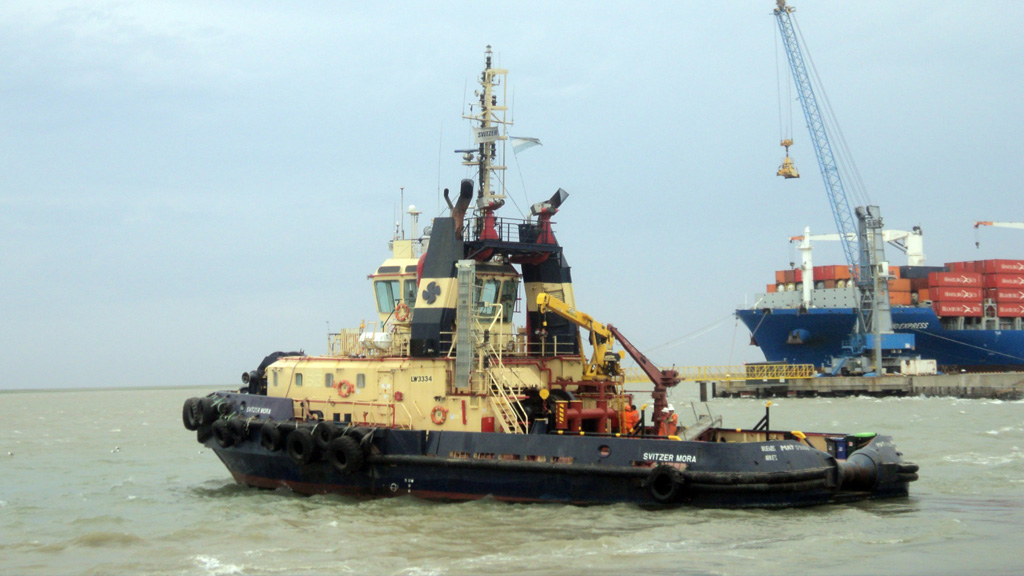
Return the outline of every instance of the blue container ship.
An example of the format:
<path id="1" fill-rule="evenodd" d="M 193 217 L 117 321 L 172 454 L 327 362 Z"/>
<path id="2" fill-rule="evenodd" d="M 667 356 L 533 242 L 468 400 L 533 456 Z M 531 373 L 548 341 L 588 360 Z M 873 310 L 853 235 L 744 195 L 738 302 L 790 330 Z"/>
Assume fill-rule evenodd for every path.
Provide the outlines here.
<path id="1" fill-rule="evenodd" d="M 939 370 L 945 372 L 1024 371 L 1024 303 L 1024 274 L 1014 271 L 1024 266 L 1017 260 L 987 260 L 978 262 L 959 262 L 940 267 L 908 266 L 894 269 L 893 292 L 892 319 L 894 332 L 915 335 L 915 348 L 907 354 L 935 361 Z M 816 280 L 805 297 L 799 271 L 777 273 L 778 283 L 770 286 L 750 308 L 736 310 L 736 314 L 751 332 L 751 344 L 759 346 L 767 361 L 813 365 L 821 369 L 843 353 L 843 341 L 853 330 L 855 322 L 856 289 L 842 280 Z M 815 267 L 817 279 L 830 274 L 821 274 L 837 267 Z"/>

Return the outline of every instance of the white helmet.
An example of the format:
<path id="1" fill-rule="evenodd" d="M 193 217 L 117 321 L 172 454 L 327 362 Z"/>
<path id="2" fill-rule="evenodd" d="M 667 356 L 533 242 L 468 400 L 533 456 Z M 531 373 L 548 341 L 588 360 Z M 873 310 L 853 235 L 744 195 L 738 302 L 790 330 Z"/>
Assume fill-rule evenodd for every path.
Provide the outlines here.
<path id="1" fill-rule="evenodd" d="M 674 412 L 674 408 L 672 404 L 668 404 L 666 408 L 666 411 L 670 412 Z"/>

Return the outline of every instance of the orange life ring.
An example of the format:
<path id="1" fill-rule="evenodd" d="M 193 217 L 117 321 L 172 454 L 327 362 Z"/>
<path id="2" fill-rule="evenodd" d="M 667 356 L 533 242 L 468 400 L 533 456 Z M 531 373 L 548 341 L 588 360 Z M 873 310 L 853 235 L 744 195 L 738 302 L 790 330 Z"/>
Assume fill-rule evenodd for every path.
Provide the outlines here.
<path id="1" fill-rule="evenodd" d="M 400 322 L 404 322 L 408 320 L 410 312 L 408 305 L 403 302 L 399 302 L 395 307 L 394 316 L 396 321 Z"/>
<path id="2" fill-rule="evenodd" d="M 438 405 L 432 410 L 431 415 L 432 422 L 437 425 L 442 425 L 446 421 L 448 414 L 448 410 L 442 406 Z"/>
<path id="3" fill-rule="evenodd" d="M 340 397 L 347 397 L 352 394 L 355 390 L 355 386 L 350 382 L 346 380 L 342 380 L 333 385 Z"/>

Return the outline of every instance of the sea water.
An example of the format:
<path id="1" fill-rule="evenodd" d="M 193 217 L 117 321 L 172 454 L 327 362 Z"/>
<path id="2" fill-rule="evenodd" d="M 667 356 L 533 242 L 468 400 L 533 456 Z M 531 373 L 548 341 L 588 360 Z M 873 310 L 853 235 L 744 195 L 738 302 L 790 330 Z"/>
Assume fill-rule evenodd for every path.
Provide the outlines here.
<path id="1" fill-rule="evenodd" d="M 943 398 L 780 399 L 770 406 L 772 429 L 857 433 L 871 430 L 892 435 L 907 459 L 921 465 L 920 480 L 912 485 L 910 498 L 789 510 L 645 510 L 629 505 L 583 507 L 495 502 L 439 503 L 408 497 L 371 501 L 335 496 L 302 497 L 284 490 L 268 491 L 237 486 L 213 452 L 201 446 L 180 422 L 183 400 L 210 392 L 209 388 L 80 390 L 0 393 L 0 574 L 151 574 L 155 575 L 294 574 L 539 574 L 831 574 L 1024 574 L 1024 554 L 1019 553 L 1024 524 L 1024 403 Z M 751 427 L 765 414 L 765 400 L 715 399 L 706 406 L 729 427 Z M 671 396 L 684 422 L 706 407 L 696 402 L 696 391 L 682 384 Z"/>

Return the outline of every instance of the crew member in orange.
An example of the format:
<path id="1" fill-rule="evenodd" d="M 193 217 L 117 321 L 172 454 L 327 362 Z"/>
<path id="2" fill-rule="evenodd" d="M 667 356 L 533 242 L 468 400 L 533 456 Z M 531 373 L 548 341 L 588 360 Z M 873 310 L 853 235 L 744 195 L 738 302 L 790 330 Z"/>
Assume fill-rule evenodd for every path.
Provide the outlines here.
<path id="1" fill-rule="evenodd" d="M 621 433 L 629 435 L 635 432 L 640 420 L 640 415 L 635 405 L 631 404 L 624 412 L 623 417 L 623 423 L 621 427 Z"/>
<path id="2" fill-rule="evenodd" d="M 674 412 L 674 408 L 670 403 L 664 411 L 658 433 L 663 436 L 675 436 L 678 431 L 678 415 Z"/>

